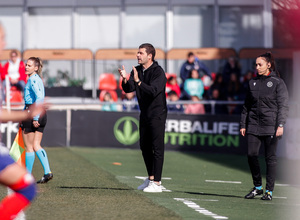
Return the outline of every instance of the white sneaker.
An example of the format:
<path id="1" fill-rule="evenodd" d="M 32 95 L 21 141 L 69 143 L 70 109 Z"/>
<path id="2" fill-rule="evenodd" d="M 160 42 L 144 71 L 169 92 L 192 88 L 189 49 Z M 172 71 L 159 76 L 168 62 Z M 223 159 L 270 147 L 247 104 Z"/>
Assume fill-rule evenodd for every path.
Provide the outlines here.
<path id="1" fill-rule="evenodd" d="M 150 181 L 149 185 L 142 191 L 147 192 L 157 193 L 162 192 L 162 188 L 161 185 L 157 185 L 154 181 Z"/>
<path id="2" fill-rule="evenodd" d="M 139 188 L 136 189 L 140 190 L 144 190 L 147 186 L 148 188 L 148 186 L 150 182 L 150 181 L 147 177 L 144 182 L 144 183 L 137 187 Z"/>

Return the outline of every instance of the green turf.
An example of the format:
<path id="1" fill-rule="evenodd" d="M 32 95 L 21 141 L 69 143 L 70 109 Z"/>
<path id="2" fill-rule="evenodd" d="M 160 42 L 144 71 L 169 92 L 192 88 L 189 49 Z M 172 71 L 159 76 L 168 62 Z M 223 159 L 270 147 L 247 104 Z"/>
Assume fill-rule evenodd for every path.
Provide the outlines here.
<path id="1" fill-rule="evenodd" d="M 161 194 L 148 194 L 141 192 L 139 193 L 146 196 L 156 203 L 166 207 L 174 211 L 184 219 L 214 219 L 210 216 L 206 216 L 198 213 L 185 205 L 181 202 L 174 200 L 174 198 L 184 198 L 192 200 L 201 207 L 219 215 L 229 217 L 229 219 L 262 219 L 265 217 L 272 219 L 291 219 L 293 209 L 298 201 L 291 198 L 287 199 L 277 198 L 270 202 L 261 201 L 259 198 L 252 200 L 245 200 L 243 197 L 252 186 L 251 176 L 250 176 L 246 156 L 206 154 L 200 153 L 184 153 L 167 151 L 165 157 L 165 162 L 163 176 L 172 178 L 172 180 L 163 180 L 163 185 L 172 192 L 165 192 Z M 93 163 L 116 176 L 118 180 L 135 189 L 142 181 L 133 177 L 136 176 L 145 176 L 145 169 L 141 155 L 139 150 L 102 149 L 80 148 L 71 148 L 72 151 L 84 157 Z M 273 196 L 280 197 L 286 197 L 292 188 L 278 186 Z M 241 184 L 211 183 L 204 181 L 207 180 L 241 181 Z M 294 188 L 293 195 L 299 195 L 299 190 Z M 120 166 L 112 165 L 115 161 L 123 164 Z M 265 171 L 263 166 L 263 173 Z"/>
<path id="2" fill-rule="evenodd" d="M 287 199 L 275 198 L 271 201 L 266 202 L 259 199 L 247 200 L 243 198 L 252 185 L 247 163 L 246 156 L 205 154 L 201 153 L 196 154 L 166 151 L 163 177 L 170 177 L 170 180 L 162 180 L 165 187 L 173 192 L 165 192 L 157 194 L 144 193 L 135 189 L 143 181 L 134 177 L 146 175 L 144 164 L 139 150 L 121 149 L 87 148 L 71 148 L 46 148 L 54 176 L 53 180 L 47 184 L 39 185 L 39 195 L 33 204 L 26 212 L 27 219 L 114 219 L 217 219 L 216 215 L 223 216 L 233 219 L 295 219 L 292 213 L 300 205 L 298 199 L 300 191 L 297 187 L 276 186 L 274 197 L 288 197 Z M 175 200 L 175 198 L 184 199 L 191 202 L 212 213 L 216 214 L 215 216 L 211 216 L 196 212 L 193 208 L 189 207 L 181 201 Z M 279 183 L 288 183 L 286 173 L 282 167 L 285 162 L 279 161 Z M 33 173 L 38 180 L 42 175 L 42 168 L 37 158 L 36 160 Z M 206 180 L 241 181 L 241 184 L 216 183 L 207 182 Z M 5 194 L 6 189 L 1 187 L 0 192 L 1 199 Z M 113 165 L 116 161 L 120 165 Z"/>

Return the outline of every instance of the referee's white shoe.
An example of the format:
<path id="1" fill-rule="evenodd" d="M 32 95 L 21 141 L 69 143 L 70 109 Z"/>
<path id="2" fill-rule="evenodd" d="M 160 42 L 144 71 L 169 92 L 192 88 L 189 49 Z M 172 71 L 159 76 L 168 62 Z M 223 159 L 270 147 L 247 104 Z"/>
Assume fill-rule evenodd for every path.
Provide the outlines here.
<path id="1" fill-rule="evenodd" d="M 161 185 L 154 182 L 155 181 L 150 181 L 148 186 L 146 188 L 145 187 L 143 191 L 145 192 L 158 193 L 162 192 L 162 187 Z"/>

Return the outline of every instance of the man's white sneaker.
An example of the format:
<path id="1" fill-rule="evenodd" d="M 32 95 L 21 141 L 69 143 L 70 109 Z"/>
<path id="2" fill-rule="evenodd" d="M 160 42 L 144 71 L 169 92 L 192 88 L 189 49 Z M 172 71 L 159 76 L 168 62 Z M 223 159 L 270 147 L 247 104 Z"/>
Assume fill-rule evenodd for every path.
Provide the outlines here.
<path id="1" fill-rule="evenodd" d="M 142 191 L 147 192 L 157 193 L 162 192 L 162 188 L 161 185 L 157 185 L 154 181 L 150 181 L 149 185 Z"/>
<path id="2" fill-rule="evenodd" d="M 136 189 L 140 190 L 144 190 L 147 186 L 148 188 L 148 186 L 150 182 L 150 181 L 147 177 L 144 182 L 144 183 L 137 187 L 139 188 Z"/>

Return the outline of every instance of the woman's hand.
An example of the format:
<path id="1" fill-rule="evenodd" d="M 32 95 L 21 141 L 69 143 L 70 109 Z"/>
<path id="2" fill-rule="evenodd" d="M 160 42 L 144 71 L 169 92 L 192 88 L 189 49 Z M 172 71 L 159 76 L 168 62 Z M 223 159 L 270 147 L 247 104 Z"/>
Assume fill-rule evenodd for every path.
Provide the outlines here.
<path id="1" fill-rule="evenodd" d="M 283 134 L 283 129 L 284 131 L 283 127 L 278 127 L 276 133 L 276 137 L 281 137 Z"/>
<path id="2" fill-rule="evenodd" d="M 33 126 L 36 128 L 38 128 L 40 126 L 39 122 L 34 120 L 33 122 Z"/>
<path id="3" fill-rule="evenodd" d="M 240 134 L 243 136 L 245 136 L 246 130 L 245 128 L 241 128 L 240 130 Z"/>

